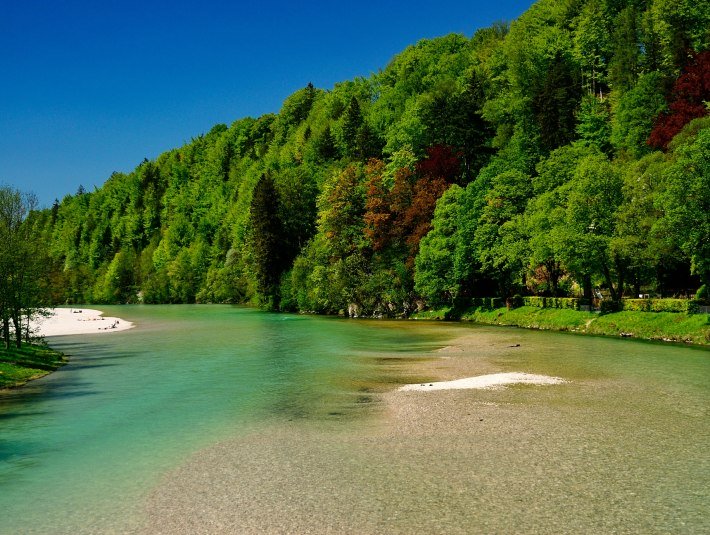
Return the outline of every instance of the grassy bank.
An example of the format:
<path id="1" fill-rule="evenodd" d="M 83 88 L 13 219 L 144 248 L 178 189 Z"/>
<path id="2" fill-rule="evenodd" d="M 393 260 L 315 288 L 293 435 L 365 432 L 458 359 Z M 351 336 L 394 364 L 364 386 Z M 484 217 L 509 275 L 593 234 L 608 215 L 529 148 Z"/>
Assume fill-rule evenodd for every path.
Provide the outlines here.
<path id="1" fill-rule="evenodd" d="M 597 313 L 572 310 L 523 306 L 512 310 L 504 308 L 491 309 L 475 308 L 459 313 L 450 309 L 427 311 L 416 315 L 414 319 L 457 319 L 479 323 L 522 327 L 534 329 L 565 331 L 612 336 L 621 336 L 653 340 L 677 341 L 710 346 L 710 314 L 691 314 L 663 312 L 647 312 L 627 311 L 602 315 Z"/>
<path id="2" fill-rule="evenodd" d="M 65 355 L 46 347 L 25 344 L 21 349 L 10 348 L 10 350 L 0 349 L 0 389 L 20 386 L 31 380 L 44 376 L 67 363 Z"/>

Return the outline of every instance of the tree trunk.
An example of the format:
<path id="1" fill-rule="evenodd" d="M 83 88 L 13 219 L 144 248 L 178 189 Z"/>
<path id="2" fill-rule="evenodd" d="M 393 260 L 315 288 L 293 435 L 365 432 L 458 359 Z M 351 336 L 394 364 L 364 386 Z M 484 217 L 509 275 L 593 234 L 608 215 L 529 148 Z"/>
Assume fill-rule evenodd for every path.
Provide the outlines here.
<path id="1" fill-rule="evenodd" d="M 559 280 L 561 277 L 561 271 L 557 262 L 552 261 L 546 264 L 546 269 L 548 273 L 548 289 L 550 292 L 552 297 L 559 297 Z"/>
<path id="2" fill-rule="evenodd" d="M 583 280 L 583 298 L 591 304 L 593 299 L 592 290 L 592 286 L 591 275 L 584 275 Z"/>
<path id="3" fill-rule="evenodd" d="M 15 345 L 17 349 L 21 349 L 22 345 L 22 326 L 21 317 L 15 315 L 12 319 L 15 329 Z"/>
<path id="4" fill-rule="evenodd" d="M 634 298 L 638 297 L 641 293 L 641 277 L 640 277 L 637 272 L 634 276 L 634 280 L 633 284 L 634 288 Z"/>
<path id="5" fill-rule="evenodd" d="M 619 297 L 613 282 L 610 271 L 606 263 L 602 263 L 602 269 L 605 280 L 609 288 L 610 293 L 612 301 L 618 301 Z"/>
<path id="6" fill-rule="evenodd" d="M 3 318 L 3 338 L 5 349 L 9 349 L 10 347 L 10 333 L 9 318 Z"/>
<path id="7" fill-rule="evenodd" d="M 25 332 L 25 343 L 30 344 L 31 342 L 31 337 L 30 320 L 29 315 L 27 318 Z"/>

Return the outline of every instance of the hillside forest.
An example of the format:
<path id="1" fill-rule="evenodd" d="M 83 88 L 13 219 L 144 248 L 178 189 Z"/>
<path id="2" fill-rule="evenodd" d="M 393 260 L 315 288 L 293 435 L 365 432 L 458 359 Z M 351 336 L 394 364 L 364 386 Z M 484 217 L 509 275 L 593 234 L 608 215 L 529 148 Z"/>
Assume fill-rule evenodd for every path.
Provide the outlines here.
<path id="1" fill-rule="evenodd" d="M 422 307 L 465 306 L 473 297 L 526 295 L 591 297 L 600 291 L 613 300 L 638 294 L 691 295 L 710 280 L 710 8 L 707 0 L 539 0 L 517 20 L 478 30 L 471 38 L 454 34 L 419 42 L 397 55 L 379 72 L 322 89 L 309 84 L 287 98 L 278 113 L 218 125 L 183 146 L 141 163 L 130 173 L 113 173 L 101 188 L 68 195 L 48 209 L 32 211 L 24 222 L 43 246 L 37 249 L 46 303 L 253 303 L 269 309 L 382 316 L 407 315 Z"/>

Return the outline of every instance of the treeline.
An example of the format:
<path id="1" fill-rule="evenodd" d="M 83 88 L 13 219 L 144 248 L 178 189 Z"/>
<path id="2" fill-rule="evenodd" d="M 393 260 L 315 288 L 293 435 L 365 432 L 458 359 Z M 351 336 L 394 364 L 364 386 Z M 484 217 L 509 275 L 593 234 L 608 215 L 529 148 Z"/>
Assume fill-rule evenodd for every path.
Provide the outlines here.
<path id="1" fill-rule="evenodd" d="M 80 191 L 29 219 L 35 233 L 48 244 L 46 263 L 52 302 L 161 303 L 214 302 L 255 302 L 273 309 L 393 315 L 408 313 L 423 305 L 461 305 L 476 296 L 524 294 L 591 297 L 593 287 L 603 287 L 614 298 L 644 292 L 677 295 L 710 282 L 710 51 L 710 11 L 706 0 L 636 0 L 566 1 L 540 0 L 515 22 L 479 30 L 470 39 L 456 34 L 420 42 L 402 52 L 380 73 L 338 84 L 328 91 L 308 86 L 288 97 L 278 113 L 218 126 L 187 144 L 141 164 L 131 174 L 116 173 L 96 192 Z"/>

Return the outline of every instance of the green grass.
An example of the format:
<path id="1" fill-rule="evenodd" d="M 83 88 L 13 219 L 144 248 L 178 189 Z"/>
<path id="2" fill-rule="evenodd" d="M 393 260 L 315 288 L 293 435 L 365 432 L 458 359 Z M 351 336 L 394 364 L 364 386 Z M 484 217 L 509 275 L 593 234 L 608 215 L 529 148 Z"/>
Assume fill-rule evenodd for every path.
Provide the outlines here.
<path id="1" fill-rule="evenodd" d="M 417 319 L 452 319 L 459 318 L 464 321 L 469 321 L 486 324 L 502 325 L 545 330 L 567 331 L 610 336 L 621 336 L 653 340 L 677 341 L 701 345 L 710 345 L 710 314 L 689 314 L 682 313 L 626 311 L 602 315 L 595 313 L 565 309 L 543 308 L 524 306 L 511 310 L 500 308 L 495 309 L 475 308 L 469 309 L 453 318 L 450 309 L 435 310 L 417 314 Z"/>
<path id="2" fill-rule="evenodd" d="M 57 369 L 66 363 L 66 357 L 61 353 L 42 346 L 24 344 L 20 350 L 13 348 L 9 350 L 0 348 L 0 388 L 7 388 L 20 386 L 33 379 L 41 377 Z"/>
<path id="3" fill-rule="evenodd" d="M 468 310 L 462 314 L 461 320 L 492 324 L 516 326 L 535 329 L 567 331 L 581 331 L 590 320 L 594 320 L 598 315 L 588 312 L 581 312 L 569 309 L 543 309 L 536 307 L 525 306 L 511 310 L 504 308 L 485 310 L 478 309 Z"/>
<path id="4" fill-rule="evenodd" d="M 446 320 L 450 319 L 453 309 L 449 307 L 437 309 L 427 310 L 418 312 L 409 317 L 410 319 L 421 320 Z"/>
<path id="5" fill-rule="evenodd" d="M 589 326 L 588 332 L 595 334 L 618 335 L 622 333 L 629 334 L 634 337 L 647 339 L 679 341 L 702 345 L 710 345 L 710 315 L 704 314 L 695 314 L 689 315 L 682 313 L 660 312 L 638 312 L 625 311 L 601 316 Z"/>

